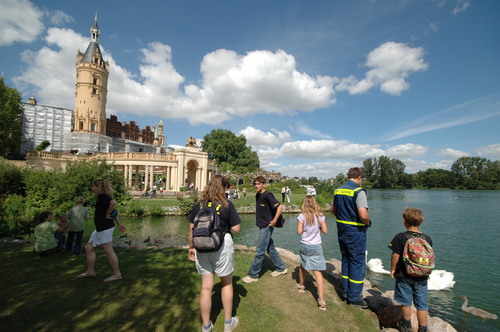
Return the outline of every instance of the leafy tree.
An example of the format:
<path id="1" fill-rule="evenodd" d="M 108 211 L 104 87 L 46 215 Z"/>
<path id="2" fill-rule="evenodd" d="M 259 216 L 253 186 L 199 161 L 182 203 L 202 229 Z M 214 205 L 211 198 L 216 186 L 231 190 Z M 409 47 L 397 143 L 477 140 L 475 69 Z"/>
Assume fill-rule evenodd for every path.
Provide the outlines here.
<path id="1" fill-rule="evenodd" d="M 363 162 L 363 169 L 365 173 L 365 176 L 369 182 L 375 188 L 389 189 L 396 188 L 399 186 L 406 187 L 407 185 L 411 185 L 411 181 L 405 176 L 404 170 L 406 166 L 403 162 L 397 159 L 392 159 L 386 156 L 381 156 L 377 158 L 368 159 Z"/>
<path id="2" fill-rule="evenodd" d="M 50 171 L 40 170 L 30 170 L 26 172 L 25 180 L 26 184 L 26 196 L 23 209 L 28 217 L 33 216 L 42 211 L 47 210 L 51 210 L 56 214 L 66 211 L 72 206 L 75 198 L 82 195 L 86 200 L 87 204 L 91 206 L 95 204 L 95 198 L 90 186 L 94 180 L 101 178 L 107 179 L 110 183 L 114 191 L 114 198 L 119 202 L 127 199 L 124 181 L 119 172 L 113 170 L 113 166 L 108 164 L 103 160 L 99 161 L 83 162 L 69 162 L 65 170 L 54 170 Z"/>
<path id="3" fill-rule="evenodd" d="M 35 147 L 36 152 L 37 151 L 42 151 L 46 149 L 47 147 L 51 145 L 51 143 L 47 140 L 42 141 L 37 147 Z"/>
<path id="4" fill-rule="evenodd" d="M 416 184 L 423 187 L 428 188 L 454 188 L 456 185 L 456 180 L 452 172 L 448 170 L 440 169 L 426 169 L 428 170 L 416 172 L 415 176 Z"/>
<path id="5" fill-rule="evenodd" d="M 260 165 L 260 162 L 257 153 L 251 150 L 251 147 L 246 146 L 246 139 L 243 135 L 237 136 L 232 131 L 221 129 L 214 129 L 209 134 L 205 135 L 201 144 L 203 151 L 208 153 L 208 158 L 216 161 L 220 169 L 224 171 L 229 170 L 238 173 L 243 173 L 252 172 L 258 169 Z"/>
<path id="6" fill-rule="evenodd" d="M 22 134 L 21 123 L 21 119 L 23 110 L 21 105 L 22 97 L 16 89 L 11 88 L 4 84 L 4 78 L 0 76 L 0 157 L 14 157 L 18 152 Z"/>
<path id="7" fill-rule="evenodd" d="M 0 159 L 0 197 L 13 194 L 23 194 L 25 185 L 24 182 L 24 178 L 22 170 L 18 167 L 4 160 Z"/>
<path id="8" fill-rule="evenodd" d="M 467 189 L 496 189 L 498 186 L 498 177 L 497 164 L 485 158 L 477 157 L 461 157 L 451 165 L 451 170 L 453 173 L 459 180 L 459 184 Z"/>

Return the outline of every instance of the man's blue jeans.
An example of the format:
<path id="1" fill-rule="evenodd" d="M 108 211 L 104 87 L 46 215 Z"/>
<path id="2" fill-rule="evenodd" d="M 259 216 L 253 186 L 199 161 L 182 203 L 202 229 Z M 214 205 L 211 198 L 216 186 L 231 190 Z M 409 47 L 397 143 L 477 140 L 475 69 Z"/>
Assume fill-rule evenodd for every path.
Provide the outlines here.
<path id="1" fill-rule="evenodd" d="M 259 278 L 260 272 L 266 251 L 268 253 L 273 264 L 276 270 L 283 271 L 286 267 L 274 245 L 274 242 L 272 238 L 274 227 L 267 226 L 260 229 L 259 240 L 256 249 L 256 253 L 251 266 L 247 275 L 253 278 Z"/>

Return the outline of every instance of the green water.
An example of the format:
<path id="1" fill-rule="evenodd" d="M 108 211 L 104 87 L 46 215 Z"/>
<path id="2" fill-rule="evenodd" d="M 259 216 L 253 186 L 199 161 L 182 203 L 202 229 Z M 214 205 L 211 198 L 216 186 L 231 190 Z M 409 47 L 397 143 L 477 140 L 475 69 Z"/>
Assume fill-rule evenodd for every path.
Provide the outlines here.
<path id="1" fill-rule="evenodd" d="M 500 280 L 499 275 L 500 242 L 497 228 L 500 223 L 500 191 L 407 190 L 369 190 L 368 194 L 371 218 L 374 225 L 368 230 L 368 258 L 381 258 L 386 269 L 390 269 L 390 250 L 386 247 L 395 234 L 404 230 L 401 214 L 405 207 L 412 206 L 423 210 L 425 217 L 421 230 L 432 238 L 437 257 L 436 269 L 454 272 L 456 284 L 453 289 L 445 291 L 429 291 L 431 315 L 440 317 L 451 323 L 459 331 L 500 331 L 500 321 L 485 320 L 463 313 L 460 308 L 463 302 L 458 298 L 463 295 L 469 297 L 469 305 L 500 315 Z M 120 232 L 115 232 L 116 245 L 124 245 L 124 241 L 132 241 L 125 246 L 136 246 L 153 245 L 164 246 L 171 245 L 175 246 L 187 244 L 188 221 L 186 217 L 164 217 L 158 218 L 126 219 L 128 237 L 120 239 Z M 286 215 L 287 223 L 283 229 L 276 229 L 273 237 L 277 246 L 298 252 L 300 238 L 296 233 L 296 215 Z M 250 246 L 256 246 L 258 234 L 253 215 L 242 215 L 242 231 L 234 237 L 235 243 Z M 340 259 L 334 219 L 327 213 L 327 220 L 330 230 L 329 234 L 323 236 L 324 257 Z M 368 273 L 367 278 L 385 290 L 393 288 L 394 283 L 392 279 L 384 275 Z"/>

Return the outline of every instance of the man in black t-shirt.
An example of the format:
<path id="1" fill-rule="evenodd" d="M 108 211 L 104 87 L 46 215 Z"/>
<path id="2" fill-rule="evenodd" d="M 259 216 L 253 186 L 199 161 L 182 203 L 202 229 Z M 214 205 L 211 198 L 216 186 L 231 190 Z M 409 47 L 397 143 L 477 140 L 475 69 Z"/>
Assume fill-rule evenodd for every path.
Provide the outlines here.
<path id="1" fill-rule="evenodd" d="M 256 253 L 247 276 L 241 279 L 243 282 L 248 283 L 257 282 L 259 277 L 260 272 L 265 254 L 267 252 L 275 268 L 271 274 L 273 277 L 286 274 L 287 269 L 274 245 L 272 234 L 277 221 L 282 211 L 283 207 L 271 192 L 265 190 L 266 178 L 259 176 L 254 179 L 253 184 L 257 191 L 256 198 L 256 224 L 260 231 L 258 243 L 256 249 Z"/>

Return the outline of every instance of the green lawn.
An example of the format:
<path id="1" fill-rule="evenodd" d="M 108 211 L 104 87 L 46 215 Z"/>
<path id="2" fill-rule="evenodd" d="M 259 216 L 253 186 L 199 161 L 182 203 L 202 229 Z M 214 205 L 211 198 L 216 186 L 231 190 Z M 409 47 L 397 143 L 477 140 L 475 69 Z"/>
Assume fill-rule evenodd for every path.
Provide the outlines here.
<path id="1" fill-rule="evenodd" d="M 103 279 L 111 274 L 105 255 L 101 250 L 97 250 L 96 278 L 80 280 L 74 277 L 85 270 L 85 255 L 75 256 L 60 254 L 42 258 L 33 254 L 33 245 L 26 246 L 0 243 L 0 259 L 2 263 L 0 301 L 0 326 L 2 331 L 148 331 L 199 331 L 201 323 L 198 305 L 200 278 L 196 272 L 194 264 L 187 259 L 187 250 L 174 248 L 160 249 L 116 249 L 124 279 L 111 283 L 102 283 Z M 300 293 L 295 290 L 296 264 L 288 262 L 289 273 L 285 276 L 271 278 L 268 261 L 264 266 L 264 275 L 257 283 L 246 285 L 240 281 L 246 273 L 253 257 L 253 252 L 237 251 L 235 262 L 234 285 L 234 313 L 239 316 L 241 324 L 236 331 L 378 331 L 371 312 L 347 306 L 339 300 L 333 286 L 334 281 L 327 277 L 326 288 L 327 312 L 317 310 L 312 280 L 306 282 L 306 293 Z M 216 332 L 223 329 L 223 314 L 220 301 L 220 282 L 214 289 L 215 294 L 212 312 Z"/>

